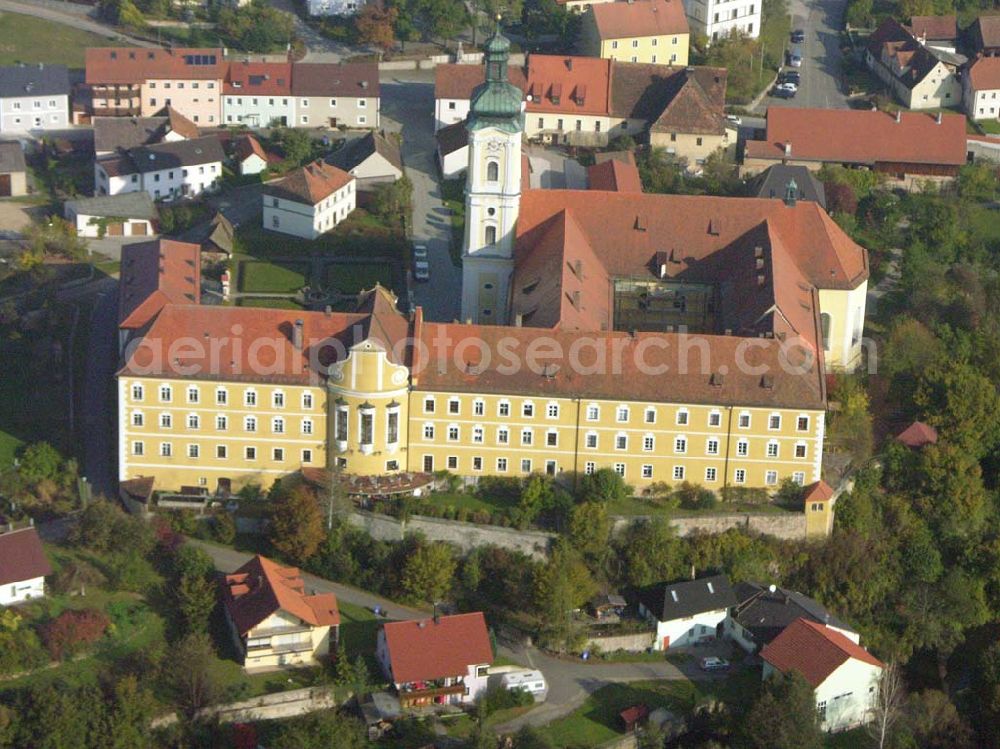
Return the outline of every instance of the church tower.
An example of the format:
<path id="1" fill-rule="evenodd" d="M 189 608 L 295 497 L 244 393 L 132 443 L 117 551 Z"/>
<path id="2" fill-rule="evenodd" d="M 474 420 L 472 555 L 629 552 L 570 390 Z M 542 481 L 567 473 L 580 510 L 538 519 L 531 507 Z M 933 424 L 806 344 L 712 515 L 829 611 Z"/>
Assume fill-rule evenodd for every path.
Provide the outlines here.
<path id="1" fill-rule="evenodd" d="M 508 81 L 509 40 L 498 29 L 485 45 L 486 81 L 473 91 L 467 127 L 469 135 L 469 157 L 466 186 L 466 222 L 463 253 L 462 319 L 484 324 L 506 324 L 510 282 L 513 271 L 513 252 L 521 189 L 521 141 L 524 124 L 522 91 Z"/>

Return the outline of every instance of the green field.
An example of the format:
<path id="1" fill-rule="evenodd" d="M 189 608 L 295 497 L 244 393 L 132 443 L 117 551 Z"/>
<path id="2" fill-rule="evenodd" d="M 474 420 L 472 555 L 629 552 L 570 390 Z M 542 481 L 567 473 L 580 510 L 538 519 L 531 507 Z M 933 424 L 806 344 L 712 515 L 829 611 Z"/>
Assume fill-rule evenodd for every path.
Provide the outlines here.
<path id="1" fill-rule="evenodd" d="M 258 298 L 251 297 L 238 299 L 235 305 L 243 307 L 295 310 L 299 310 L 303 309 L 302 305 L 290 299 L 272 298 Z"/>
<path id="2" fill-rule="evenodd" d="M 377 282 L 388 289 L 393 287 L 391 268 L 387 264 L 367 263 L 337 263 L 327 265 L 324 272 L 324 288 L 332 288 L 342 293 L 351 294 L 373 288 Z"/>
<path id="3" fill-rule="evenodd" d="M 310 267 L 305 263 L 287 263 L 280 265 L 255 261 L 243 261 L 240 266 L 240 276 L 239 291 L 246 293 L 294 293 L 306 285 L 306 277 Z"/>
<path id="4" fill-rule="evenodd" d="M 84 31 L 30 16 L 3 11 L 0 15 L 0 64 L 7 65 L 19 62 L 34 63 L 64 64 L 71 67 L 82 68 L 84 63 L 84 51 L 87 47 L 102 46 L 129 46 L 122 43 Z"/>

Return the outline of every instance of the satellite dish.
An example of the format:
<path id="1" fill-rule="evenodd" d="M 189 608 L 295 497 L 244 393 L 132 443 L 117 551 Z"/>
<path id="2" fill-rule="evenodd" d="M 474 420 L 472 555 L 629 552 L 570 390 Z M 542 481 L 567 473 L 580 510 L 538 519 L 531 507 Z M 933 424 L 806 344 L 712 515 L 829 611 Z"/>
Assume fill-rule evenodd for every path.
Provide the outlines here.
<path id="1" fill-rule="evenodd" d="M 771 594 L 775 593 L 777 589 L 775 584 L 771 584 L 768 589 Z"/>

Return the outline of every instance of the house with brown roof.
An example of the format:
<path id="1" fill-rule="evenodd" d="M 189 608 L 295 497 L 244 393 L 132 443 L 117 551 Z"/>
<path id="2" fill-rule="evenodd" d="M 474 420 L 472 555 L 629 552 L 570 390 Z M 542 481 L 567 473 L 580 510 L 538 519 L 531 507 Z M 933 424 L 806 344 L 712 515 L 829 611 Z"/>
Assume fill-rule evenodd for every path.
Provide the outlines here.
<path id="1" fill-rule="evenodd" d="M 954 114 L 929 114 L 914 112 L 889 113 L 880 111 L 784 108 L 770 108 L 767 114 L 766 135 L 760 139 L 747 140 L 744 148 L 742 174 L 753 175 L 777 163 L 798 164 L 816 171 L 826 164 L 869 169 L 880 173 L 891 183 L 909 189 L 928 181 L 948 181 L 956 177 L 960 167 L 966 163 L 965 117 Z"/>
<path id="2" fill-rule="evenodd" d="M 0 606 L 6 606 L 45 596 L 44 578 L 52 573 L 52 568 L 45 554 L 39 537 L 34 527 L 30 527 L 0 533 Z"/>
<path id="3" fill-rule="evenodd" d="M 251 128 L 294 125 L 295 121 L 292 94 L 292 64 L 287 62 L 234 61 L 227 64 L 223 84 L 222 110 L 223 122 L 227 125 L 244 125 Z"/>
<path id="4" fill-rule="evenodd" d="M 631 0 L 627 2 L 601 3 L 592 5 L 584 15 L 581 36 L 582 51 L 589 55 L 623 62 L 659 64 L 683 67 L 687 65 L 690 36 L 683 0 Z"/>
<path id="5" fill-rule="evenodd" d="M 308 592 L 298 568 L 282 566 L 263 556 L 257 555 L 233 573 L 223 576 L 222 597 L 227 623 L 245 669 L 249 672 L 320 664 L 326 661 L 335 648 L 339 633 L 340 616 L 335 594 Z"/>
<path id="6" fill-rule="evenodd" d="M 296 127 L 307 127 L 376 129 L 380 127 L 380 87 L 378 65 L 373 62 L 357 63 L 294 63 L 292 73 L 292 95 L 295 106 L 293 121 Z"/>
<path id="7" fill-rule="evenodd" d="M 929 445 L 936 444 L 938 440 L 938 433 L 935 428 L 921 421 L 914 421 L 902 431 L 895 438 L 898 442 L 911 449 L 917 450 Z"/>
<path id="8" fill-rule="evenodd" d="M 788 626 L 759 653 L 764 662 L 763 676 L 765 680 L 775 673 L 799 672 L 814 690 L 821 730 L 828 732 L 837 732 L 847 730 L 871 721 L 871 710 L 879 685 L 884 664 L 855 642 L 836 629 L 806 618 L 800 618 Z"/>
<path id="9" fill-rule="evenodd" d="M 934 109 L 959 105 L 962 98 L 962 84 L 959 71 L 966 61 L 964 57 L 938 47 L 929 46 L 915 36 L 913 32 L 891 17 L 886 18 L 870 38 L 865 53 L 866 64 L 892 91 L 897 100 L 910 109 Z"/>
<path id="10" fill-rule="evenodd" d="M 247 175 L 258 174 L 267 169 L 271 160 L 258 139 L 252 135 L 248 134 L 238 137 L 234 149 L 234 157 L 236 161 L 241 175 Z"/>
<path id="11" fill-rule="evenodd" d="M 955 54 L 958 37 L 957 17 L 953 14 L 947 15 L 925 16 L 912 16 L 908 27 L 912 34 L 921 44 Z"/>
<path id="12" fill-rule="evenodd" d="M 314 239 L 335 227 L 355 209 L 357 199 L 355 178 L 346 172 L 321 160 L 317 160 L 291 172 L 279 181 L 269 183 L 265 186 L 262 198 L 263 206 L 263 225 L 265 229 L 310 239 Z"/>
<path id="13" fill-rule="evenodd" d="M 1000 55 L 1000 15 L 980 15 L 973 24 L 971 31 L 973 50 L 974 54 L 990 57 Z"/>
<path id="14" fill-rule="evenodd" d="M 438 704 L 472 704 L 487 688 L 488 670 L 494 659 L 491 643 L 483 614 L 475 612 L 426 619 L 386 623 L 378 633 L 376 655 L 384 673 L 396 690 L 402 707 L 417 707 Z"/>
<path id="15" fill-rule="evenodd" d="M 963 98 L 965 111 L 971 119 L 983 121 L 1000 119 L 1000 56 L 982 56 L 975 59 L 967 69 L 963 78 L 964 97 Z"/>
<path id="16" fill-rule="evenodd" d="M 198 127 L 172 107 L 166 107 L 154 116 L 146 117 L 112 117 L 102 116 L 93 118 L 94 144 L 95 157 L 99 158 L 135 148 L 161 143 L 198 138 L 200 134 Z"/>

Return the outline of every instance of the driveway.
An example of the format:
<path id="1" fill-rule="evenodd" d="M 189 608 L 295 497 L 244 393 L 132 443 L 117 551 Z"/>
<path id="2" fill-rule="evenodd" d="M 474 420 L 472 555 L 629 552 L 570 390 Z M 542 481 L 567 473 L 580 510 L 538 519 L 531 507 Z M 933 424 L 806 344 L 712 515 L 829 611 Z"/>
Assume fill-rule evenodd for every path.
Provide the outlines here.
<path id="1" fill-rule="evenodd" d="M 311 62 L 322 62 L 337 63 L 349 57 L 363 54 L 367 51 L 361 47 L 352 47 L 334 41 L 323 36 L 309 26 L 300 16 L 293 0 L 270 0 L 269 5 L 292 14 L 294 18 L 296 36 L 303 41 L 307 48 L 307 52 L 304 60 Z"/>
<path id="2" fill-rule="evenodd" d="M 381 80 L 382 123 L 385 130 L 403 133 L 402 155 L 406 172 L 413 185 L 412 238 L 428 247 L 430 282 L 413 284 L 414 302 L 423 307 L 425 320 L 447 322 L 459 319 L 461 312 L 461 269 L 452 263 L 450 252 L 451 232 L 450 213 L 442 203 L 435 152 L 436 144 L 433 132 L 433 71 L 414 71 L 405 77 L 386 73 Z"/>
<path id="3" fill-rule="evenodd" d="M 770 96 L 763 100 L 760 107 L 772 107 L 823 108 L 829 109 L 848 108 L 847 98 L 840 85 L 841 71 L 841 53 L 839 45 L 839 34 L 842 29 L 846 0 L 791 0 L 792 29 L 802 29 L 805 33 L 805 43 L 795 45 L 787 44 L 800 50 L 803 57 L 802 67 L 797 69 L 801 72 L 801 83 L 797 95 L 791 99 L 780 99 Z"/>

